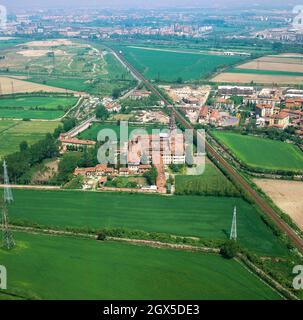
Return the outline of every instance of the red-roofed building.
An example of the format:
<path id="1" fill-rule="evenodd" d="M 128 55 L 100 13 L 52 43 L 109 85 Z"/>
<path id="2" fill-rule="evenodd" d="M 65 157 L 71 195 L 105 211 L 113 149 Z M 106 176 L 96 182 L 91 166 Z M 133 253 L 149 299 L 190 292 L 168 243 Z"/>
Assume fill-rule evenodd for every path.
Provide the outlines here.
<path id="1" fill-rule="evenodd" d="M 204 124 L 208 123 L 209 119 L 209 110 L 208 106 L 202 106 L 199 113 L 198 120 L 198 121 L 200 124 Z"/>
<path id="2" fill-rule="evenodd" d="M 82 147 L 93 147 L 97 144 L 96 143 L 95 141 L 87 140 L 83 140 L 75 138 L 72 138 L 61 134 L 59 140 L 61 144 L 61 152 L 65 152 L 69 147 L 73 147 L 77 149 Z"/>
<path id="3" fill-rule="evenodd" d="M 218 123 L 221 119 L 221 118 L 219 110 L 215 109 L 213 111 L 212 109 L 209 119 L 210 123 L 214 124 L 218 124 Z"/>
<path id="4" fill-rule="evenodd" d="M 290 98 L 286 99 L 285 104 L 286 108 L 291 109 L 299 109 L 303 108 L 303 98 L 302 98 L 296 97 L 298 98 Z"/>
<path id="5" fill-rule="evenodd" d="M 289 122 L 290 118 L 288 113 L 284 112 L 280 112 L 280 113 L 275 115 L 272 117 L 273 121 L 273 124 L 270 125 L 278 128 L 285 129 L 289 124 Z"/>
<path id="6" fill-rule="evenodd" d="M 261 117 L 269 117 L 273 115 L 274 113 L 274 107 L 273 105 L 265 104 L 257 104 L 255 110 L 257 115 L 259 115 Z"/>

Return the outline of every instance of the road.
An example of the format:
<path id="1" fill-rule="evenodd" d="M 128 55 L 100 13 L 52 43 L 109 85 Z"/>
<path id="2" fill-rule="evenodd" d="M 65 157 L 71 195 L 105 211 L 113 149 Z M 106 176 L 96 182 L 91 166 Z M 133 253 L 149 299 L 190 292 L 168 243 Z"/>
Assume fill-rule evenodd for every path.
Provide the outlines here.
<path id="1" fill-rule="evenodd" d="M 253 188 L 231 165 L 211 146 L 209 142 L 205 141 L 205 145 L 207 153 L 211 155 L 228 173 L 231 178 L 235 184 L 239 186 L 243 190 L 247 192 L 257 205 L 275 224 L 281 231 L 285 233 L 296 247 L 303 253 L 303 239 L 285 222 L 279 216 L 272 207 L 268 204 L 266 200 L 257 193 Z M 110 48 L 115 54 L 133 74 L 143 82 L 149 90 L 155 94 L 163 101 L 166 106 L 169 106 L 170 110 L 174 113 L 176 118 L 187 128 L 190 129 L 195 130 L 193 126 L 180 114 L 154 86 L 124 58 L 123 54 L 116 52 L 114 48 L 110 47 Z"/>

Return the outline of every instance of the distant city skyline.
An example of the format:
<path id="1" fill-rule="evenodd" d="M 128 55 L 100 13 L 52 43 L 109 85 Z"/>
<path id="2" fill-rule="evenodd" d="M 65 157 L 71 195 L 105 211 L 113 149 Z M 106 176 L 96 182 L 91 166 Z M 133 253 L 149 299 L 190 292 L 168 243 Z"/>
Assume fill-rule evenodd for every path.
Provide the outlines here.
<path id="1" fill-rule="evenodd" d="M 107 0 L 63 0 L 54 0 L 50 2 L 46 2 L 42 0 L 28 0 L 25 4 L 24 0 L 0 0 L 0 4 L 7 6 L 8 9 L 15 9 L 20 8 L 24 9 L 29 8 L 39 8 L 74 7 L 81 7 L 82 8 L 87 7 L 114 8 L 112 9 L 121 8 L 125 9 L 128 8 L 148 8 L 171 7 L 206 7 L 210 8 L 217 7 L 248 7 L 246 6 L 255 7 L 263 7 L 267 6 L 276 7 L 290 7 L 299 4 L 303 4 L 303 0 L 293 0 L 286 3 L 285 0 L 244 1 L 236 0 L 216 0 L 210 3 L 208 0 L 138 0 L 111 0 L 110 2 Z"/>

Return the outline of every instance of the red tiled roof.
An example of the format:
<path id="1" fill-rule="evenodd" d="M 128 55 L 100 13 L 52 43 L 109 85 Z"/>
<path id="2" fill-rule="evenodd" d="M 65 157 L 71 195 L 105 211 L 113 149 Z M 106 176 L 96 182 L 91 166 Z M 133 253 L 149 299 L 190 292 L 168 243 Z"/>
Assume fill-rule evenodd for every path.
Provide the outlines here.
<path id="1" fill-rule="evenodd" d="M 96 170 L 101 171 L 105 171 L 107 168 L 107 164 L 100 164 L 96 165 L 95 169 L 96 167 Z"/>
<path id="2" fill-rule="evenodd" d="M 81 140 L 76 138 L 72 138 L 61 136 L 59 140 L 63 143 L 73 144 L 84 145 L 95 145 L 96 143 L 95 141 L 87 140 Z"/>
<path id="3" fill-rule="evenodd" d="M 283 119 L 289 117 L 289 114 L 285 112 L 281 112 L 278 114 L 274 115 L 274 118 Z"/>
<path id="4" fill-rule="evenodd" d="M 146 169 L 150 169 L 151 167 L 151 165 L 149 164 L 141 164 L 139 167 L 139 169 L 144 169 L 142 170 Z"/>
<path id="5" fill-rule="evenodd" d="M 300 97 L 296 98 L 290 98 L 286 99 L 286 101 L 284 102 L 289 103 L 303 103 L 303 98 L 298 98 Z"/>
<path id="6" fill-rule="evenodd" d="M 206 117 L 208 114 L 209 109 L 208 106 L 205 106 L 201 107 L 199 115 L 199 117 Z"/>
<path id="7" fill-rule="evenodd" d="M 275 107 L 269 104 L 258 104 L 257 103 L 256 108 L 262 109 L 266 108 L 271 109 Z"/>

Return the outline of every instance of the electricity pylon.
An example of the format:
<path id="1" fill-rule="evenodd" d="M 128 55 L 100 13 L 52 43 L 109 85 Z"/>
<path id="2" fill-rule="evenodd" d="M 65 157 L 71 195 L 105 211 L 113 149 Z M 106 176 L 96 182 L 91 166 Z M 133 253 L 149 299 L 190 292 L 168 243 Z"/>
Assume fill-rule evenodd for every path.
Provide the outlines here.
<path id="1" fill-rule="evenodd" d="M 9 227 L 8 209 L 7 205 L 13 202 L 13 198 L 11 188 L 9 184 L 9 179 L 8 175 L 6 162 L 4 160 L 3 164 L 4 174 L 4 193 L 2 209 L 2 243 L 3 247 L 9 250 L 13 248 L 15 244 L 12 233 Z"/>
<path id="2" fill-rule="evenodd" d="M 236 207 L 235 205 L 234 210 L 231 229 L 230 235 L 230 239 L 236 241 L 237 239 L 237 223 L 236 216 L 237 214 Z"/>

